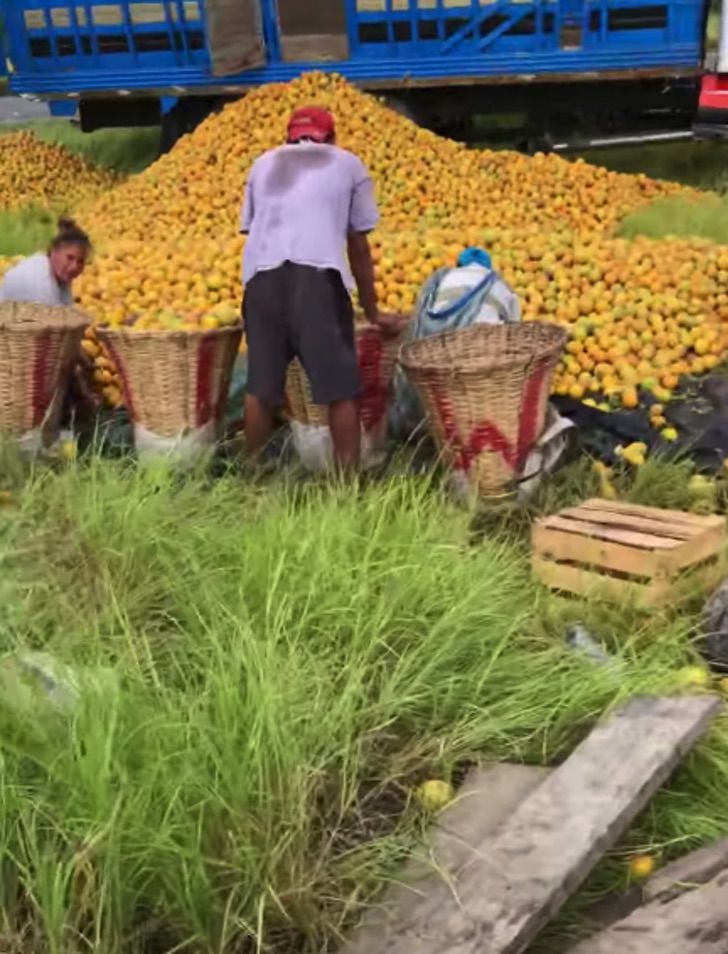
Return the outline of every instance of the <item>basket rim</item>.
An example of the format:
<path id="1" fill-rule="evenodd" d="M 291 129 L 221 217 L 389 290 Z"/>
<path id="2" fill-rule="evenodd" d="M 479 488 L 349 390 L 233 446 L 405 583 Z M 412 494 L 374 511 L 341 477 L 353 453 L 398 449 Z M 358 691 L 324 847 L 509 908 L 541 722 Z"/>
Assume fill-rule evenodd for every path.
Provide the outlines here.
<path id="1" fill-rule="evenodd" d="M 464 374 L 479 373 L 485 370 L 506 370 L 513 367 L 521 367 L 554 354 L 558 349 L 563 348 L 568 338 L 568 332 L 560 326 L 548 322 L 536 321 L 529 321 L 506 325 L 493 325 L 479 324 L 466 329 L 450 330 L 402 344 L 398 356 L 398 362 L 406 370 L 414 372 L 431 372 Z M 448 360 L 446 355 L 439 356 L 439 360 L 428 359 L 414 360 L 407 355 L 410 351 L 424 341 L 431 343 L 435 341 L 466 337 L 473 338 L 501 329 L 533 327 L 538 326 L 540 330 L 547 329 L 553 340 L 540 342 L 527 357 L 500 358 L 496 355 L 471 358 L 466 366 L 461 365 L 451 358 Z"/>
<path id="2" fill-rule="evenodd" d="M 122 340 L 134 341 L 151 340 L 198 339 L 226 334 L 240 334 L 244 329 L 243 322 L 237 322 L 233 325 L 228 325 L 213 329 L 191 328 L 187 330 L 176 329 L 162 330 L 154 330 L 150 329 L 136 330 L 126 327 L 114 327 L 107 325 L 94 325 L 96 332 L 103 337 L 115 338 Z"/>
<path id="3" fill-rule="evenodd" d="M 8 301 L 0 303 L 0 332 L 10 330 L 23 330 L 27 331 L 36 330 L 40 332 L 45 330 L 74 331 L 85 328 L 92 324 L 91 318 L 82 310 L 74 306 L 46 305 L 30 302 L 20 302 Z M 31 306 L 44 312 L 44 317 L 27 314 L 15 314 L 25 306 Z M 6 316 L 2 316 L 5 310 L 11 313 Z"/>

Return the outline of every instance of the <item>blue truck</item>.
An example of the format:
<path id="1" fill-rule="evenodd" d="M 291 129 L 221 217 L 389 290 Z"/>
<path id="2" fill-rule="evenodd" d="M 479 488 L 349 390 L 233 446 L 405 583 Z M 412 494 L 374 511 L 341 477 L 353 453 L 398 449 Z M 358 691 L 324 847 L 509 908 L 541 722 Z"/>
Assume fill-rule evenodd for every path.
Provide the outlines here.
<path id="1" fill-rule="evenodd" d="M 466 136 L 477 135 L 472 117 L 485 113 L 524 116 L 530 142 L 544 143 L 572 127 L 586 135 L 615 135 L 650 124 L 665 129 L 684 127 L 695 109 L 703 65 L 708 0 L 155 0 L 0 0 L 10 86 L 15 93 L 46 99 L 53 115 L 78 115 L 85 131 L 107 126 L 162 123 L 167 146 L 225 100 L 266 82 L 288 80 L 307 70 L 336 71 L 363 88 L 379 91 L 422 123 Z"/>

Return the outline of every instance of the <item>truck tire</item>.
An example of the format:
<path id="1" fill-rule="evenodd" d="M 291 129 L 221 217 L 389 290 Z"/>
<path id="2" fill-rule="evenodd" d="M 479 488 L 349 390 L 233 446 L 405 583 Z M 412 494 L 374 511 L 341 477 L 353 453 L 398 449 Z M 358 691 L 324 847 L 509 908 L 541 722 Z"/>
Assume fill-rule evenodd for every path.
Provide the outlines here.
<path id="1" fill-rule="evenodd" d="M 221 97 L 207 97 L 191 96 L 181 100 L 167 113 L 162 118 L 160 145 L 160 156 L 172 150 L 180 138 L 194 131 L 210 114 L 219 110 L 228 101 Z"/>
<path id="2" fill-rule="evenodd" d="M 404 96 L 395 94 L 387 94 L 385 100 L 387 107 L 401 116 L 419 125 L 423 125 L 422 121 L 421 111 L 417 109 L 415 105 L 411 100 Z"/>
<path id="3" fill-rule="evenodd" d="M 176 113 L 176 107 L 164 116 L 163 115 L 161 127 L 159 151 L 160 156 L 169 153 L 182 135 L 180 122 Z"/>

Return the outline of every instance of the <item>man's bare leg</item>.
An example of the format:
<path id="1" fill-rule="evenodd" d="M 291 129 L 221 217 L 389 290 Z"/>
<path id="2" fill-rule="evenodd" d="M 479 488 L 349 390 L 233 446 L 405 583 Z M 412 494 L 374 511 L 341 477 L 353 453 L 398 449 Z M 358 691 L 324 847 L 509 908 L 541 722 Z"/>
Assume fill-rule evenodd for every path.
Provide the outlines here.
<path id="1" fill-rule="evenodd" d="M 253 459 L 257 459 L 265 448 L 272 436 L 274 411 L 266 406 L 256 396 L 247 394 L 245 400 L 245 429 L 247 454 Z"/>
<path id="2" fill-rule="evenodd" d="M 360 465 L 361 445 L 360 414 L 358 402 L 354 400 L 342 400 L 329 405 L 329 423 L 333 443 L 335 464 L 339 472 L 346 474 L 356 473 Z"/>

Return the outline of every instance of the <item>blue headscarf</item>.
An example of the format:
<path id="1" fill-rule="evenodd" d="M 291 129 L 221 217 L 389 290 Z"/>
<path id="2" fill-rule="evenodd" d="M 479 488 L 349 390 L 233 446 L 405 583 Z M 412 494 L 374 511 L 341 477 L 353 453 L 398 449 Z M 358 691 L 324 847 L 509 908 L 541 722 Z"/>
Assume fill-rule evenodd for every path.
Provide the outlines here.
<path id="1" fill-rule="evenodd" d="M 461 253 L 458 259 L 458 267 L 465 267 L 476 264 L 492 270 L 492 259 L 490 255 L 486 250 L 476 247 L 469 247 Z"/>

